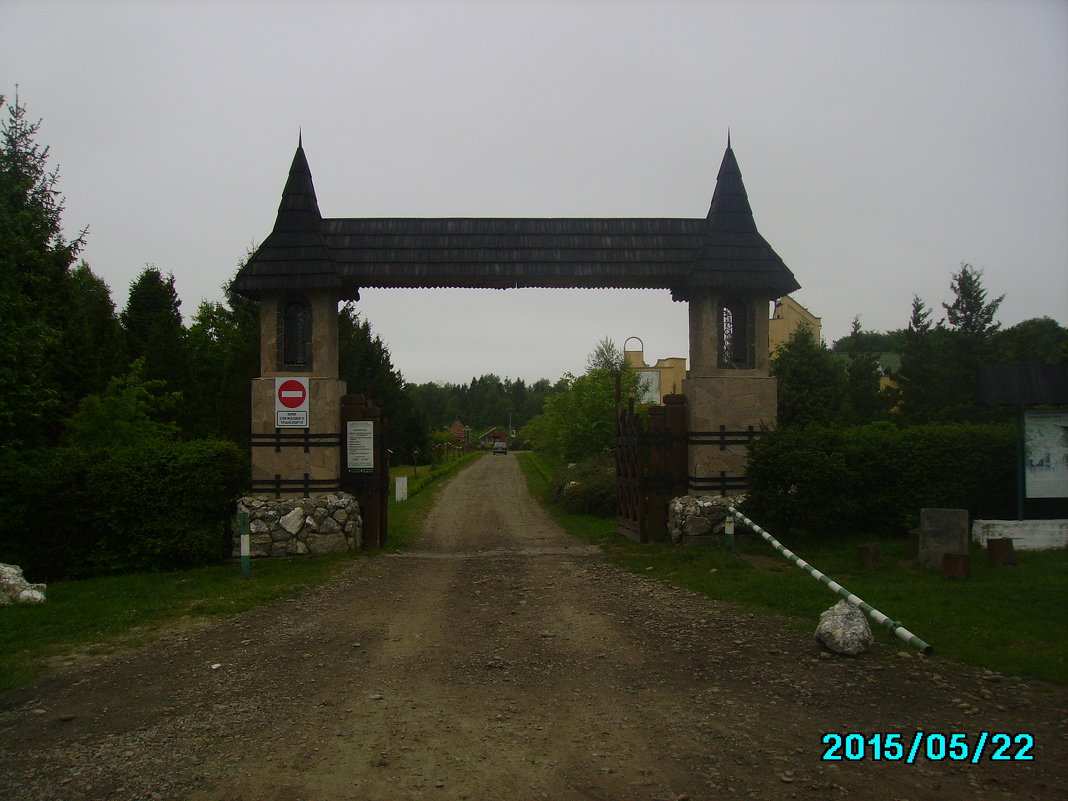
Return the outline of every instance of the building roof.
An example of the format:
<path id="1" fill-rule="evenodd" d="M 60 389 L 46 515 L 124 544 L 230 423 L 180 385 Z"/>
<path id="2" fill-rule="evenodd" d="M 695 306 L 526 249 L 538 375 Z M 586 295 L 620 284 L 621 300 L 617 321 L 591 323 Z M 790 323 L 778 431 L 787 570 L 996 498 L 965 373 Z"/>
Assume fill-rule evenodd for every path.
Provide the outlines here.
<path id="1" fill-rule="evenodd" d="M 283 195 L 274 231 L 239 272 L 232 289 L 251 298 L 278 289 L 339 288 L 342 297 L 358 297 L 359 287 L 568 288 L 663 288 L 682 301 L 695 288 L 766 291 L 775 298 L 800 288 L 792 273 L 757 231 L 735 156 L 728 143 L 707 218 L 321 218 L 302 145 L 298 147 Z"/>
<path id="2" fill-rule="evenodd" d="M 993 405 L 1032 406 L 1059 405 L 1068 404 L 1068 364 L 1004 364 L 981 366 L 979 376 L 979 400 L 983 403 Z"/>

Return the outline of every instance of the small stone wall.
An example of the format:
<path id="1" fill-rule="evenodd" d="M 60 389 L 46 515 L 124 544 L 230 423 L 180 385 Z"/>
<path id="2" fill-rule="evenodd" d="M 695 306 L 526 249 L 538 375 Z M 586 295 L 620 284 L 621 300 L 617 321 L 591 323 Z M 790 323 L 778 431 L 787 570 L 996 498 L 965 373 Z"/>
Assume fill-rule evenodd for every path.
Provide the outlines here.
<path id="1" fill-rule="evenodd" d="M 974 520 L 972 526 L 972 539 L 984 547 L 989 539 L 1011 538 L 1015 550 L 1044 550 L 1068 547 L 1068 520 L 1029 520 L 1019 521 L 997 520 Z"/>
<path id="2" fill-rule="evenodd" d="M 42 583 L 29 583 L 25 580 L 21 567 L 0 563 L 0 606 L 12 603 L 26 603 L 35 604 L 44 602 L 46 585 Z"/>
<path id="3" fill-rule="evenodd" d="M 362 544 L 362 519 L 359 506 L 354 496 L 341 492 L 311 497 L 277 499 L 266 495 L 242 497 L 238 502 L 237 511 L 248 513 L 250 521 L 250 554 L 254 557 L 282 556 L 332 553 L 359 549 Z M 240 557 L 240 533 L 235 531 L 233 542 L 233 556 Z"/>
<path id="4" fill-rule="evenodd" d="M 697 497 L 687 495 L 675 498 L 669 503 L 668 520 L 668 532 L 673 542 L 679 543 L 690 537 L 708 537 L 722 534 L 728 506 L 739 504 L 744 498 L 740 496 L 729 497 L 708 495 Z"/>

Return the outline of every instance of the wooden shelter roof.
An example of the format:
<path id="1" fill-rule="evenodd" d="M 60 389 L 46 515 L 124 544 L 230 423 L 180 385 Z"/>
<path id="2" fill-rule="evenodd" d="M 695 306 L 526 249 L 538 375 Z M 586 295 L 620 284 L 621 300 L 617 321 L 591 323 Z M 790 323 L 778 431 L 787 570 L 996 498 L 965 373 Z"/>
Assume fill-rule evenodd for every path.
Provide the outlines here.
<path id="1" fill-rule="evenodd" d="M 1068 404 L 1068 364 L 1003 364 L 982 366 L 979 373 L 979 400 L 983 403 L 993 405 L 1031 406 L 1055 406 Z"/>
<path id="2" fill-rule="evenodd" d="M 567 288 L 669 288 L 677 299 L 686 299 L 690 290 L 701 288 L 764 291 L 775 298 L 800 288 L 793 275 L 757 231 L 734 154 L 728 144 L 707 218 L 321 218 L 302 145 L 298 145 L 273 232 L 239 272 L 232 289 L 254 299 L 266 292 L 289 289 L 338 288 L 342 298 L 358 297 L 360 287 Z"/>

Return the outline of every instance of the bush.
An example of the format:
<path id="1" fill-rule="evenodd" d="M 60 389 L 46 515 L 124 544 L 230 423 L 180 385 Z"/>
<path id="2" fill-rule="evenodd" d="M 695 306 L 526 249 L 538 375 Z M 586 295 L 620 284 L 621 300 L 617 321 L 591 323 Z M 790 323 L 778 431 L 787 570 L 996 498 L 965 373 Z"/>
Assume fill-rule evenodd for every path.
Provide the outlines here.
<path id="1" fill-rule="evenodd" d="M 934 425 L 899 428 L 887 423 L 851 428 L 794 428 L 768 432 L 752 447 L 748 470 L 749 492 L 745 505 L 746 513 L 774 533 L 824 537 L 871 536 L 903 536 L 918 523 L 921 507 L 967 508 L 973 518 L 1013 516 L 1015 493 L 1014 427 L 995 425 Z"/>
<path id="2" fill-rule="evenodd" d="M 123 450 L 88 470 L 87 483 L 95 505 L 95 524 L 102 535 L 91 557 L 95 565 L 103 572 L 174 569 L 216 562 L 228 555 L 230 540 L 227 525 L 233 513 L 233 502 L 247 483 L 247 463 L 243 454 L 230 442 L 216 441 L 167 442 Z"/>
<path id="3" fill-rule="evenodd" d="M 107 573 L 178 568 L 216 562 L 227 555 L 233 503 L 247 484 L 247 457 L 230 442 L 212 441 L 170 442 L 156 440 L 106 454 L 73 447 L 42 450 L 24 462 L 9 461 L 0 467 L 0 479 L 7 488 L 0 503 L 0 561 L 17 563 L 33 581 L 51 581 Z"/>
<path id="4" fill-rule="evenodd" d="M 86 475 L 94 460 L 87 451 L 67 448 L 52 448 L 36 452 L 26 461 L 9 453 L 0 469 L 0 480 L 5 490 L 0 494 L 0 562 L 19 564 L 30 581 L 49 581 L 90 575 L 90 555 L 98 537 L 85 525 L 85 510 L 92 508 L 86 488 Z"/>
<path id="5" fill-rule="evenodd" d="M 555 474 L 553 479 L 552 498 L 568 511 L 603 517 L 612 517 L 616 515 L 616 474 L 613 456 L 603 454 L 590 457 L 559 470 Z"/>

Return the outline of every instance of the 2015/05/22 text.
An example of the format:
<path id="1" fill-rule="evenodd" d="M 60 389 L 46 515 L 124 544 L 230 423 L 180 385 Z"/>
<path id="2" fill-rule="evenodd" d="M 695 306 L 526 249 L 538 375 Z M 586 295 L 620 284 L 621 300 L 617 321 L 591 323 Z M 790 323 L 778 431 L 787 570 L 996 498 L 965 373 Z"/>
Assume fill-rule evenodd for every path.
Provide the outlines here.
<path id="1" fill-rule="evenodd" d="M 903 761 L 910 765 L 920 758 L 935 761 L 949 760 L 977 764 L 985 758 L 989 761 L 1029 761 L 1034 759 L 1031 751 L 1034 745 L 1034 735 L 1025 732 L 1014 733 L 980 731 L 977 735 L 916 731 L 911 737 L 897 733 L 825 733 L 820 741 L 825 747 L 820 759 L 824 761 L 858 761 L 868 759 L 875 761 Z"/>

